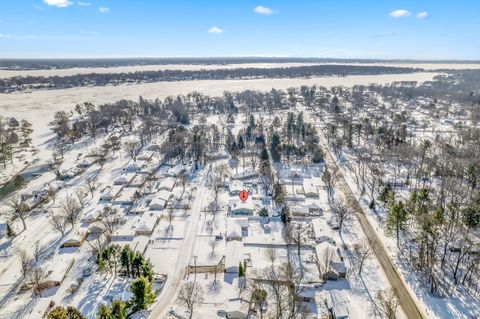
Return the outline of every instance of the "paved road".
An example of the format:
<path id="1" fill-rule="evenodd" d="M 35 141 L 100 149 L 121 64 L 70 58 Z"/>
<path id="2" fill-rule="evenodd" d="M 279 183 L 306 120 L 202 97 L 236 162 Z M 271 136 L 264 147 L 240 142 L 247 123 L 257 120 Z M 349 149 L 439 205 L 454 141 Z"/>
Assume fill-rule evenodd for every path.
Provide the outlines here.
<path id="1" fill-rule="evenodd" d="M 385 247 L 370 223 L 362 207 L 359 203 L 330 152 L 327 145 L 325 136 L 319 131 L 320 144 L 325 151 L 326 157 L 326 163 L 331 167 L 336 167 L 339 175 L 337 180 L 336 185 L 345 196 L 350 207 L 354 210 L 355 214 L 359 221 L 364 232 L 370 243 L 379 243 L 373 245 L 374 252 L 388 279 L 392 288 L 396 294 L 399 304 L 408 318 L 415 319 L 428 318 L 423 309 L 417 306 L 416 296 L 413 296 L 398 272 L 388 254 Z"/>
<path id="2" fill-rule="evenodd" d="M 189 225 L 186 231 L 185 237 L 182 243 L 182 250 L 177 260 L 175 273 L 168 278 L 164 288 L 157 298 L 158 302 L 152 307 L 149 317 L 152 318 L 164 318 L 169 311 L 171 306 L 175 303 L 176 298 L 187 272 L 186 270 L 191 258 L 195 241 L 200 214 L 203 206 L 203 201 L 206 188 L 204 185 L 204 181 L 202 178 L 202 182 L 197 185 L 197 188 L 194 201 L 191 208 L 191 213 Z"/>

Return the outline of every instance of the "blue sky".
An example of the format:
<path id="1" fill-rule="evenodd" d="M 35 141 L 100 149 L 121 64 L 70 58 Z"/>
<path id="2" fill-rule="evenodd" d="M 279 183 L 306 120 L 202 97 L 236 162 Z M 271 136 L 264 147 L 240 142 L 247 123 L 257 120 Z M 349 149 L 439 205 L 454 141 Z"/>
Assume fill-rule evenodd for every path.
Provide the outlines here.
<path id="1" fill-rule="evenodd" d="M 463 59 L 480 60 L 480 1 L 476 0 L 294 0 L 270 1 L 231 0 L 45 0 L 0 0 L 0 58 L 31 57 L 140 57 L 255 56 L 289 56 L 312 57 L 430 59 Z"/>

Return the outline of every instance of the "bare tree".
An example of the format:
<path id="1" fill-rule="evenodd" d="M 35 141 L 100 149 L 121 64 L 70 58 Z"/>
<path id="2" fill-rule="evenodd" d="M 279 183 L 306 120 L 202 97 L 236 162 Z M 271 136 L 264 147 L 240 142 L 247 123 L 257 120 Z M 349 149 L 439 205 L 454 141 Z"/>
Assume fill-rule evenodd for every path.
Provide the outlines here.
<path id="1" fill-rule="evenodd" d="M 12 221 L 18 218 L 22 221 L 24 231 L 27 228 L 26 223 L 26 218 L 28 214 L 30 211 L 30 207 L 18 196 L 16 196 L 9 201 L 8 200 L 7 205 L 10 209 L 9 210 L 11 217 Z"/>
<path id="2" fill-rule="evenodd" d="M 51 218 L 50 223 L 56 231 L 60 232 L 63 238 L 65 236 L 67 227 L 67 221 L 64 215 L 52 215 Z"/>
<path id="3" fill-rule="evenodd" d="M 182 304 L 186 306 L 190 313 L 190 318 L 194 317 L 193 316 L 194 308 L 196 304 L 202 302 L 203 298 L 203 289 L 194 282 L 190 281 L 183 285 L 178 295 L 178 301 Z"/>
<path id="4" fill-rule="evenodd" d="M 81 211 L 81 207 L 77 200 L 70 196 L 68 196 L 65 201 L 63 201 L 60 205 L 60 209 L 63 215 L 65 216 L 66 220 L 71 226 L 73 228 L 77 222 Z"/>
<path id="5" fill-rule="evenodd" d="M 338 178 L 338 173 L 336 167 L 329 169 L 327 165 L 324 172 L 322 176 L 322 181 L 324 182 L 329 196 L 332 196 L 335 183 Z"/>
<path id="6" fill-rule="evenodd" d="M 304 224 L 302 223 L 291 223 L 285 227 L 286 235 L 287 236 L 288 236 L 287 242 L 294 242 L 297 248 L 297 255 L 300 256 L 300 252 L 301 246 L 304 243 L 305 239 L 305 234 L 306 230 Z"/>
<path id="7" fill-rule="evenodd" d="M 339 201 L 334 204 L 334 211 L 338 220 L 338 223 L 339 233 L 341 233 L 343 225 L 350 217 L 352 213 L 352 210 L 347 207 L 343 202 Z"/>
<path id="8" fill-rule="evenodd" d="M 124 147 L 124 148 L 127 153 L 131 159 L 135 162 L 138 154 L 140 150 L 141 146 L 139 142 L 135 140 L 129 140 L 123 143 Z"/>
<path id="9" fill-rule="evenodd" d="M 397 299 L 393 290 L 390 290 L 386 291 L 379 291 L 376 296 L 376 300 L 381 313 L 384 318 L 389 319 L 395 319 L 396 317 L 396 313 L 398 305 L 398 303 Z"/>
<path id="10" fill-rule="evenodd" d="M 96 182 L 97 176 L 95 175 L 93 175 L 86 179 L 86 184 L 89 190 L 91 197 L 92 198 L 93 198 L 95 189 L 96 189 Z"/>
<path id="11" fill-rule="evenodd" d="M 34 256 L 35 262 L 38 262 L 39 260 L 42 248 L 39 241 L 36 241 L 34 248 Z"/>
<path id="12" fill-rule="evenodd" d="M 322 252 L 318 258 L 319 258 L 318 262 L 318 266 L 320 274 L 324 280 L 327 280 L 327 275 L 328 273 L 331 269 L 331 262 L 335 260 L 334 259 L 336 255 L 336 251 L 333 247 L 329 245 L 324 248 Z"/>
<path id="13" fill-rule="evenodd" d="M 181 198 L 183 198 L 184 192 L 185 194 L 185 189 L 187 181 L 188 176 L 186 171 L 183 171 L 180 175 L 179 177 L 181 185 L 182 185 L 182 193 L 180 197 Z"/>
<path id="14" fill-rule="evenodd" d="M 43 282 L 46 277 L 46 273 L 44 269 L 40 267 L 34 267 L 29 277 L 30 280 L 32 284 L 33 289 L 35 293 L 42 297 L 42 286 Z"/>
<path id="15" fill-rule="evenodd" d="M 52 199 L 53 204 L 55 204 L 56 199 L 56 195 L 57 193 L 55 189 L 54 189 L 50 186 L 46 191 L 48 198 Z"/>
<path id="16" fill-rule="evenodd" d="M 277 259 L 278 255 L 276 249 L 272 247 L 268 247 L 266 251 L 266 256 L 267 258 L 271 263 L 272 268 L 274 264 Z"/>
<path id="17" fill-rule="evenodd" d="M 79 203 L 81 208 L 84 208 L 86 201 L 86 195 L 87 195 L 84 189 L 82 188 L 77 188 L 74 192 L 78 202 Z"/>
<path id="18" fill-rule="evenodd" d="M 26 277 L 29 275 L 32 268 L 33 262 L 32 258 L 29 255 L 25 249 L 21 249 L 19 254 L 21 265 L 21 271 L 23 276 Z"/>
<path id="19" fill-rule="evenodd" d="M 358 274 L 361 275 L 363 269 L 364 263 L 366 260 L 373 256 L 373 248 L 372 246 L 367 239 L 364 239 L 364 240 L 354 245 L 354 250 L 356 254 L 355 259 L 357 260 L 358 264 Z"/>
<path id="20" fill-rule="evenodd" d="M 209 243 L 209 245 L 212 249 L 212 256 L 216 255 L 215 254 L 215 249 L 218 245 L 218 242 L 214 239 L 215 240 L 211 240 Z"/>
<path id="21" fill-rule="evenodd" d="M 100 220 L 103 228 L 107 236 L 108 237 L 112 235 L 115 231 L 121 224 L 121 218 L 116 214 L 116 210 L 113 210 L 113 212 L 105 207 L 106 209 L 103 210 Z"/>
<path id="22" fill-rule="evenodd" d="M 172 221 L 173 221 L 174 214 L 173 207 L 170 207 L 167 212 L 167 216 L 169 221 L 169 225 L 168 228 L 172 228 L 173 229 Z"/>

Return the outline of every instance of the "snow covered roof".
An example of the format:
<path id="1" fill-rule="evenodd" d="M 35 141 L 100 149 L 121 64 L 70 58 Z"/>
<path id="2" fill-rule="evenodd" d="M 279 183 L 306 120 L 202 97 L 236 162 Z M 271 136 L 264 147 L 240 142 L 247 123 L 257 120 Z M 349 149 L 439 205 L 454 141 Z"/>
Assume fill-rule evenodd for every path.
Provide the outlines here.
<path id="1" fill-rule="evenodd" d="M 116 179 L 115 179 L 114 183 L 117 184 L 125 184 L 129 182 L 125 176 L 122 176 L 120 177 Z"/>
<path id="2" fill-rule="evenodd" d="M 310 197 L 318 197 L 319 195 L 317 189 L 317 187 L 312 183 L 311 179 L 305 179 L 303 184 L 303 188 L 305 196 Z"/>
<path id="3" fill-rule="evenodd" d="M 168 172 L 171 176 L 177 176 L 181 174 L 182 172 L 186 170 L 186 166 L 182 164 L 179 164 L 169 169 Z"/>
<path id="4" fill-rule="evenodd" d="M 316 245 L 315 249 L 318 261 L 319 260 L 323 260 L 325 255 L 326 251 L 332 249 L 336 252 L 336 246 L 335 246 L 328 241 L 324 241 L 317 245 Z M 335 254 L 336 257 L 333 258 L 337 258 L 338 257 L 335 252 Z"/>
<path id="5" fill-rule="evenodd" d="M 227 241 L 226 250 L 225 265 L 225 269 L 229 272 L 233 272 L 238 271 L 238 267 L 240 262 L 243 262 L 242 257 L 243 259 L 243 243 L 240 241 L 234 240 L 230 240 L 232 241 Z"/>
<path id="6" fill-rule="evenodd" d="M 163 209 L 165 207 L 166 203 L 166 201 L 160 198 L 154 198 L 150 203 L 149 207 L 152 209 Z"/>
<path id="7" fill-rule="evenodd" d="M 326 297 L 327 305 L 328 309 L 332 311 L 335 318 L 339 319 L 343 319 L 348 318 L 349 315 L 347 306 L 345 301 L 340 291 L 336 290 L 330 290 L 332 291 L 328 291 L 327 298 Z"/>
<path id="8" fill-rule="evenodd" d="M 160 190 L 160 191 L 156 193 L 155 197 L 159 199 L 161 199 L 167 202 L 168 202 L 169 198 L 170 198 L 171 192 L 166 190 Z"/>
<path id="9" fill-rule="evenodd" d="M 170 191 L 174 188 L 176 181 L 175 179 L 170 177 L 165 179 L 160 182 L 159 187 L 160 190 L 165 190 Z"/>
<path id="10" fill-rule="evenodd" d="M 230 194 L 234 195 L 238 195 L 241 191 L 245 189 L 245 186 L 243 182 L 237 180 L 233 180 L 235 181 L 230 182 L 229 186 L 229 190 Z"/>
<path id="11" fill-rule="evenodd" d="M 290 209 L 292 215 L 303 216 L 309 215 L 309 208 L 305 206 L 292 206 Z"/>
<path id="12" fill-rule="evenodd" d="M 156 225 L 158 219 L 157 215 L 150 213 L 145 212 L 141 217 L 139 221 L 137 226 L 135 228 L 135 232 L 137 235 L 142 234 L 151 234 Z"/>
<path id="13" fill-rule="evenodd" d="M 99 214 L 100 215 L 98 211 L 93 210 L 89 212 L 88 212 L 84 218 L 83 221 L 87 223 L 90 223 L 95 221 L 99 218 Z"/>
<path id="14" fill-rule="evenodd" d="M 50 273 L 45 280 L 45 282 L 49 281 L 61 283 L 74 262 L 75 262 L 75 258 L 69 254 L 56 254 L 51 263 L 47 269 Z"/>
<path id="15" fill-rule="evenodd" d="M 229 200 L 229 204 L 230 210 L 233 213 L 246 212 L 252 212 L 252 214 L 255 207 L 252 198 L 248 198 L 245 202 L 242 201 L 238 198 L 234 198 Z"/>

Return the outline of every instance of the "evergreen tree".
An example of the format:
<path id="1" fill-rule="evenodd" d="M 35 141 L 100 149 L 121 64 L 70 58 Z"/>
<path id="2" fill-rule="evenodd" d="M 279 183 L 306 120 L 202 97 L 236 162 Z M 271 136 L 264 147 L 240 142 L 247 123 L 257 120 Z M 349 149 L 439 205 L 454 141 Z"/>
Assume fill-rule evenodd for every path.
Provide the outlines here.
<path id="1" fill-rule="evenodd" d="M 399 243 L 399 235 L 401 230 L 404 230 L 406 221 L 408 220 L 408 215 L 406 210 L 402 201 L 397 202 L 393 201 L 390 206 L 388 212 L 386 223 L 387 231 L 391 232 L 395 231 L 397 242 L 397 246 Z"/>
<path id="2" fill-rule="evenodd" d="M 264 161 L 268 161 L 269 158 L 267 149 L 264 147 L 263 147 L 260 157 L 261 160 Z"/>
<path id="3" fill-rule="evenodd" d="M 131 305 L 132 303 L 132 310 L 135 312 L 147 309 L 153 302 L 155 298 L 155 294 L 152 290 L 151 284 L 146 277 L 141 277 L 134 280 L 130 286 L 130 290 L 132 294 Z"/>
<path id="4" fill-rule="evenodd" d="M 119 300 L 115 300 L 114 302 L 113 300 L 111 307 L 111 311 L 112 319 L 126 319 L 128 316 L 128 310 L 127 303 L 123 301 Z"/>
<path id="5" fill-rule="evenodd" d="M 239 272 L 238 276 L 241 277 L 245 276 L 244 275 L 244 272 L 243 265 L 240 261 L 239 264 Z"/>
<path id="6" fill-rule="evenodd" d="M 281 183 L 277 182 L 274 184 L 273 193 L 273 198 L 276 204 L 279 206 L 283 205 L 286 195 L 286 191 L 284 187 Z"/>
<path id="7" fill-rule="evenodd" d="M 80 312 L 79 310 L 74 307 L 70 306 L 69 306 L 65 308 L 61 306 L 57 306 L 48 314 L 47 318 L 50 319 L 87 319 Z"/>
<path id="8" fill-rule="evenodd" d="M 281 221 L 285 224 L 289 223 L 291 220 L 290 210 L 289 210 L 288 206 L 284 206 L 283 208 L 282 206 L 281 217 Z"/>
<path id="9" fill-rule="evenodd" d="M 112 313 L 110 309 L 107 305 L 101 305 L 98 310 L 96 316 L 97 319 L 113 319 Z"/>
<path id="10" fill-rule="evenodd" d="M 7 222 L 6 229 L 6 235 L 8 238 L 12 238 L 16 236 L 16 235 L 12 227 L 11 226 L 10 222 Z"/>

